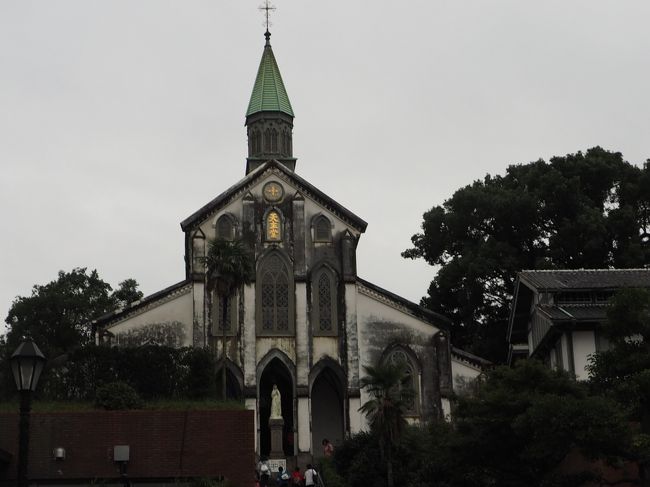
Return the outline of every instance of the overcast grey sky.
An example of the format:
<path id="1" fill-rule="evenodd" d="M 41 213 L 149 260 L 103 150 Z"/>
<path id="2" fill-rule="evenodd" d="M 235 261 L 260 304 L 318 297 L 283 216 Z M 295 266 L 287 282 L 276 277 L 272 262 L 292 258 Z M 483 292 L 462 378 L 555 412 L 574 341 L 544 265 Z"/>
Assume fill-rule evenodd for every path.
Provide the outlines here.
<path id="1" fill-rule="evenodd" d="M 347 1 L 275 0 L 271 42 L 295 112 L 294 148 L 298 173 L 369 223 L 358 249 L 358 275 L 416 302 L 425 294 L 435 269 L 399 257 L 420 227 L 423 212 L 450 197 L 454 190 L 488 174 L 502 173 L 508 165 L 584 150 L 595 145 L 622 152 L 628 161 L 641 165 L 650 155 L 650 3 L 646 1 L 403 0 Z M 182 220 L 244 176 L 246 149 L 244 117 L 264 43 L 260 0 L 3 0 L 0 4 L 0 207 L 3 230 L 0 251 L 0 310 L 3 320 L 14 296 L 29 294 L 32 284 L 50 282 L 59 271 L 79 266 L 94 268 L 112 285 L 133 276 L 147 295 L 184 278 Z"/>

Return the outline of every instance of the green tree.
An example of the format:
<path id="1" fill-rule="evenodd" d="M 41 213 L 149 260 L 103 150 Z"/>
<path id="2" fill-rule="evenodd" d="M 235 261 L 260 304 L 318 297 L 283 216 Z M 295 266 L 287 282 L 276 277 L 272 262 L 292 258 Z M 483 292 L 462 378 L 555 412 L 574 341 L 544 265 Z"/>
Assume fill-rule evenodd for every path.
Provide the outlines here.
<path id="1" fill-rule="evenodd" d="M 60 354 L 92 341 L 91 321 L 101 315 L 114 310 L 121 304 L 142 296 L 137 289 L 137 282 L 131 278 L 122 282 L 117 290 L 113 292 L 111 286 L 100 278 L 96 270 L 89 271 L 85 268 L 76 268 L 69 272 L 60 271 L 56 280 L 44 285 L 33 285 L 31 296 L 18 296 L 14 300 L 5 321 L 8 326 L 5 349 L 14 350 L 25 338 L 30 337 L 36 342 L 48 358 L 53 358 Z"/>
<path id="2" fill-rule="evenodd" d="M 640 462 L 642 474 L 646 485 L 650 485 L 650 289 L 627 289 L 618 292 L 612 300 L 607 322 L 603 326 L 601 331 L 608 340 L 610 345 L 608 350 L 597 352 L 590 360 L 590 381 L 595 392 L 615 399 L 621 403 L 630 420 L 641 426 L 635 437 L 636 450 L 631 456 Z"/>
<path id="3" fill-rule="evenodd" d="M 230 298 L 237 290 L 250 283 L 254 276 L 254 258 L 242 240 L 229 241 L 221 239 L 217 239 L 210 242 L 205 261 L 207 271 L 209 287 L 214 290 L 222 301 L 222 347 L 221 366 L 222 398 L 227 400 L 226 393 L 226 324 L 229 311 L 228 306 Z"/>
<path id="4" fill-rule="evenodd" d="M 394 487 L 393 470 L 393 450 L 398 445 L 407 423 L 405 417 L 409 401 L 413 396 L 413 392 L 408 386 L 408 380 L 405 367 L 401 364 L 384 363 L 373 367 L 371 366 L 364 367 L 366 376 L 361 379 L 361 387 L 366 389 L 371 397 L 359 410 L 367 416 L 372 431 L 377 435 L 382 461 L 385 461 L 387 470 L 386 474 L 388 487 Z"/>
<path id="5" fill-rule="evenodd" d="M 113 297 L 119 306 L 125 306 L 131 303 L 139 300 L 143 298 L 143 293 L 138 288 L 138 282 L 134 279 L 130 278 L 118 283 L 118 289 L 114 290 Z"/>
<path id="6" fill-rule="evenodd" d="M 615 402 L 603 397 L 589 395 L 585 384 L 579 383 L 561 371 L 554 371 L 535 361 L 521 361 L 513 368 L 499 367 L 489 372 L 476 397 L 459 397 L 454 416 L 456 435 L 451 444 L 452 456 L 461 468 L 454 468 L 452 485 L 470 485 L 479 486 L 498 485 L 504 487 L 560 485 L 568 480 L 557 475 L 557 468 L 571 451 L 578 450 L 587 458 L 612 460 L 626 457 L 631 444 L 630 427 L 621 409 Z M 580 485 L 574 478 L 574 485 Z"/>
<path id="7" fill-rule="evenodd" d="M 503 361 L 506 353 L 505 330 L 516 274 L 523 269 L 570 268 L 642 267 L 650 262 L 650 169 L 636 167 L 623 160 L 621 155 L 597 147 L 586 151 L 527 164 L 509 166 L 504 176 L 490 176 L 458 190 L 440 206 L 435 206 L 424 214 L 421 232 L 412 237 L 413 247 L 403 252 L 405 258 L 421 258 L 432 265 L 440 267 L 421 304 L 453 318 L 452 337 L 455 344 L 496 362 Z"/>

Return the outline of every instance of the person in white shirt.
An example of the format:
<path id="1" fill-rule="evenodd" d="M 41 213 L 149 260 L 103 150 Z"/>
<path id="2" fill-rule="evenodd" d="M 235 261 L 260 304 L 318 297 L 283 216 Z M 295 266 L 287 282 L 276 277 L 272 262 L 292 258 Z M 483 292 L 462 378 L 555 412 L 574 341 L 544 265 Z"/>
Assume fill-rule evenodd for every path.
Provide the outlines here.
<path id="1" fill-rule="evenodd" d="M 317 479 L 318 475 L 317 473 L 313 468 L 311 464 L 308 464 L 304 474 L 305 482 L 305 486 L 308 487 L 314 487 L 317 483 Z"/>

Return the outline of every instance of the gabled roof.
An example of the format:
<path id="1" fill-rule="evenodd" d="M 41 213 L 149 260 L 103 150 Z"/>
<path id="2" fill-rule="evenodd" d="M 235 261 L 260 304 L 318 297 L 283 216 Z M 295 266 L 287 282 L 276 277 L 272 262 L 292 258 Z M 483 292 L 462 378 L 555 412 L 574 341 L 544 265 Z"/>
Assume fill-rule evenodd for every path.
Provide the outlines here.
<path id="1" fill-rule="evenodd" d="M 276 160 L 271 160 L 266 162 L 235 184 L 181 222 L 181 227 L 184 232 L 200 223 L 216 212 L 222 207 L 252 187 L 269 172 L 273 171 L 282 178 L 296 186 L 303 195 L 311 198 L 326 208 L 360 232 L 364 232 L 367 226 L 366 222 L 347 209 Z"/>
<path id="2" fill-rule="evenodd" d="M 453 346 L 451 348 L 452 357 L 456 358 L 461 361 L 472 365 L 478 368 L 489 367 L 495 365 L 492 362 L 483 358 L 463 350 Z"/>
<path id="3" fill-rule="evenodd" d="M 103 326 L 115 320 L 131 314 L 145 307 L 153 304 L 182 290 L 182 288 L 191 284 L 190 280 L 186 279 L 145 297 L 124 307 L 107 313 L 92 321 L 92 323 L 98 326 Z"/>
<path id="4" fill-rule="evenodd" d="M 267 111 L 282 112 L 293 117 L 294 115 L 291 104 L 269 41 L 270 33 L 266 33 L 267 38 L 254 86 L 246 113 L 246 117 L 258 112 Z"/>
<path id="5" fill-rule="evenodd" d="M 366 288 L 381 296 L 385 299 L 393 302 L 403 307 L 414 316 L 434 326 L 448 330 L 451 325 L 451 320 L 445 316 L 423 307 L 374 284 L 357 276 L 357 282 Z"/>
<path id="6" fill-rule="evenodd" d="M 650 287 L 650 269 L 580 269 L 578 270 L 526 270 L 519 273 L 519 278 L 532 288 L 550 291 L 593 289 L 615 289 L 625 287 Z"/>

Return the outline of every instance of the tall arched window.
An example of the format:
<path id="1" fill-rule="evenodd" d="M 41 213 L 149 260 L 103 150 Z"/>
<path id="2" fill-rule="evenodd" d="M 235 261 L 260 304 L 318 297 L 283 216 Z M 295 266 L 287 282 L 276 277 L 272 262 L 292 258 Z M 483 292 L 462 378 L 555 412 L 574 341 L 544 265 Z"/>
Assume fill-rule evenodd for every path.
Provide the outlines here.
<path id="1" fill-rule="evenodd" d="M 254 155 L 260 154 L 261 150 L 261 133 L 257 130 L 253 133 L 252 144 L 252 150 Z"/>
<path id="2" fill-rule="evenodd" d="M 337 281 L 334 273 L 330 271 L 327 267 L 322 267 L 313 274 L 312 283 L 312 326 L 314 335 L 322 335 L 329 336 L 337 334 Z"/>
<path id="3" fill-rule="evenodd" d="M 221 336 L 223 333 L 223 301 L 222 297 L 215 293 L 213 296 L 212 315 L 212 324 L 213 322 L 212 333 L 215 336 Z M 231 335 L 237 332 L 237 320 L 238 304 L 237 295 L 235 294 L 228 299 L 228 307 L 225 325 L 225 330 L 227 335 Z"/>
<path id="4" fill-rule="evenodd" d="M 278 132 L 276 129 L 272 129 L 271 132 L 271 152 L 273 153 L 277 153 L 278 151 Z"/>
<path id="5" fill-rule="evenodd" d="M 283 155 L 289 155 L 288 137 L 288 133 L 286 131 L 282 131 L 281 136 L 281 151 Z"/>
<path id="6" fill-rule="evenodd" d="M 263 151 L 268 153 L 269 151 L 270 153 L 271 141 L 271 134 L 270 129 L 267 128 L 264 133 L 264 147 Z"/>
<path id="7" fill-rule="evenodd" d="M 397 347 L 389 352 L 385 359 L 389 363 L 396 365 L 400 365 L 404 368 L 405 374 L 402 380 L 398 386 L 400 395 L 406 402 L 406 411 L 409 416 L 417 416 L 419 413 L 419 400 L 420 396 L 419 385 L 419 369 L 415 362 L 407 351 L 401 347 Z"/>
<path id="8" fill-rule="evenodd" d="M 223 215 L 218 218 L 216 226 L 216 233 L 217 239 L 229 240 L 229 241 L 234 239 L 234 226 L 232 218 L 228 215 Z"/>
<path id="9" fill-rule="evenodd" d="M 326 216 L 320 215 L 314 219 L 313 224 L 313 238 L 315 242 L 331 242 L 331 222 Z"/>
<path id="10" fill-rule="evenodd" d="M 259 267 L 256 285 L 257 289 L 257 312 L 258 334 L 277 334 L 284 335 L 293 333 L 294 313 L 293 307 L 294 303 L 293 276 L 286 261 L 277 252 L 271 254 L 264 259 Z"/>

